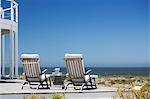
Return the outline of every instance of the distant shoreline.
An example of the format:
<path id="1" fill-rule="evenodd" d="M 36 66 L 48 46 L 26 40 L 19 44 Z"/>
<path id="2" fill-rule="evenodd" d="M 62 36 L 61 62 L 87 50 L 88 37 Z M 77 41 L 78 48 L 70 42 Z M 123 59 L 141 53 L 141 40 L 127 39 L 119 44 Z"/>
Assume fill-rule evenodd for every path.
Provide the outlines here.
<path id="1" fill-rule="evenodd" d="M 92 73 L 90 74 L 95 74 L 101 76 L 150 76 L 150 67 L 84 67 L 87 69 L 85 70 L 92 69 Z M 57 67 L 41 67 L 41 71 L 42 70 L 46 68 L 48 69 L 48 73 L 52 73 L 53 69 Z M 67 72 L 66 67 L 60 67 L 62 72 L 64 73 L 62 74 L 66 74 Z M 19 67 L 19 74 L 20 76 L 23 72 L 23 67 Z M 9 67 L 6 67 L 6 74 L 9 74 Z"/>

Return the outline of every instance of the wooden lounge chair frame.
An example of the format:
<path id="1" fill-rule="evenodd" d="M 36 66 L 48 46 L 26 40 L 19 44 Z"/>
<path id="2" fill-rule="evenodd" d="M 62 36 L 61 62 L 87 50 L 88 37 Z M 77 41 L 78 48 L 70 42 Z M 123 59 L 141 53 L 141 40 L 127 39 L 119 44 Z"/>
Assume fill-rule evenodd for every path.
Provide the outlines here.
<path id="1" fill-rule="evenodd" d="M 67 88 L 70 84 L 73 84 L 74 85 L 74 89 L 76 89 L 75 85 L 76 86 L 81 86 L 81 90 L 85 88 L 85 86 L 88 90 L 90 88 L 95 89 L 97 88 L 95 78 L 90 76 L 90 74 L 92 70 L 90 68 L 89 70 L 85 72 L 85 68 L 84 67 L 82 54 L 74 54 L 72 55 L 75 55 L 75 57 L 73 57 L 71 56 L 72 54 L 66 54 L 64 60 L 65 60 L 66 68 L 67 66 L 67 71 L 69 75 L 70 79 L 70 81 L 65 88 L 66 90 Z M 67 57 L 67 56 L 71 55 L 70 56 L 72 57 Z M 77 57 L 78 55 L 80 56 L 78 57 Z"/>
<path id="2" fill-rule="evenodd" d="M 29 84 L 30 86 L 30 88 L 32 88 L 31 85 L 38 85 L 37 89 L 39 89 L 41 85 L 43 89 L 45 84 L 47 89 L 48 88 L 49 88 L 47 80 L 48 80 L 48 76 L 46 75 L 47 69 L 46 69 L 41 72 L 39 64 L 39 55 L 37 54 L 22 54 L 21 59 L 22 63 L 24 68 L 23 67 L 25 74 L 26 80 L 27 81 L 23 83 L 22 88 L 23 90 L 24 85 Z M 46 84 L 43 83 L 45 82 Z M 51 83 L 50 84 L 51 86 Z"/>

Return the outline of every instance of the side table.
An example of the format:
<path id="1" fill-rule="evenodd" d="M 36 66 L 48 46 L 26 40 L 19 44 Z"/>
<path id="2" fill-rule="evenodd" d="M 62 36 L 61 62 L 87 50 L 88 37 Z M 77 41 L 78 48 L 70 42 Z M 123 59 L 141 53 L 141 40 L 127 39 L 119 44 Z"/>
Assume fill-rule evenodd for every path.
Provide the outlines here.
<path id="1" fill-rule="evenodd" d="M 61 85 L 62 87 L 63 90 L 65 86 L 64 87 L 64 83 L 65 75 L 51 75 L 52 81 L 53 81 L 53 85 Z"/>

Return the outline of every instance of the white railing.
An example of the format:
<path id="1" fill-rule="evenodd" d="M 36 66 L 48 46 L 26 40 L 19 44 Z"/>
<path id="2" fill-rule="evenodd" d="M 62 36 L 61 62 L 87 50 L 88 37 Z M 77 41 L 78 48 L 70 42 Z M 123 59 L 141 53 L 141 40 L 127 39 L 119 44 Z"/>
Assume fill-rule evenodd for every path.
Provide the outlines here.
<path id="1" fill-rule="evenodd" d="M 12 20 L 16 22 L 18 22 L 18 4 L 13 0 L 8 0 L 6 1 L 10 1 L 10 8 L 2 8 L 0 4 L 0 19 L 7 19 Z"/>

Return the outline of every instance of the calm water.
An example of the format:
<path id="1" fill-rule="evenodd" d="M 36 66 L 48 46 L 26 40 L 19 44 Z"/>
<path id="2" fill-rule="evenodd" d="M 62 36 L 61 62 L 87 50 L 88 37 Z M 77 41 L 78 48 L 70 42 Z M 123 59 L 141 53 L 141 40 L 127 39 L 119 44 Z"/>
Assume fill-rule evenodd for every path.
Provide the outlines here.
<path id="1" fill-rule="evenodd" d="M 150 76 L 150 67 L 91 67 L 93 68 L 89 67 L 86 67 L 86 70 L 90 68 L 92 69 L 92 74 L 97 74 L 101 76 L 105 76 L 109 75 L 107 76 L 120 75 L 124 75 L 131 76 L 129 75 L 134 76 Z M 42 70 L 46 68 L 48 69 L 48 73 L 52 73 L 52 72 L 55 67 L 43 67 L 41 68 Z M 62 72 L 63 72 L 64 75 L 66 72 L 66 68 L 64 67 L 60 67 Z M 23 68 L 21 67 L 19 67 L 19 74 L 22 74 L 23 72 Z M 9 74 L 9 69 L 7 66 L 6 70 L 6 74 Z"/>

